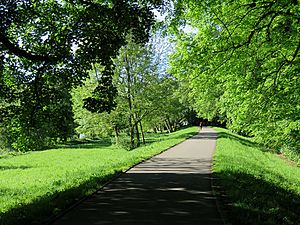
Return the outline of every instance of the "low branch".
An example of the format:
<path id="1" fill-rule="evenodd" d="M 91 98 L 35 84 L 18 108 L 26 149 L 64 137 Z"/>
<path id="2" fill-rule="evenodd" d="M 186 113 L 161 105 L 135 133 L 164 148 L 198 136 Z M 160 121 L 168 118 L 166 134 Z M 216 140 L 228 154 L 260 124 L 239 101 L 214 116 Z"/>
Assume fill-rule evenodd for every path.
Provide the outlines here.
<path id="1" fill-rule="evenodd" d="M 2 43 L 5 48 L 15 55 L 19 57 L 25 58 L 32 61 L 49 62 L 53 62 L 59 60 L 56 58 L 45 55 L 38 55 L 24 50 L 14 44 L 2 33 L 0 33 L 0 43 Z"/>
<path id="2" fill-rule="evenodd" d="M 298 54 L 300 49 L 300 41 L 299 41 L 296 49 L 293 55 L 293 58 L 287 62 L 292 63 L 294 61 Z"/>

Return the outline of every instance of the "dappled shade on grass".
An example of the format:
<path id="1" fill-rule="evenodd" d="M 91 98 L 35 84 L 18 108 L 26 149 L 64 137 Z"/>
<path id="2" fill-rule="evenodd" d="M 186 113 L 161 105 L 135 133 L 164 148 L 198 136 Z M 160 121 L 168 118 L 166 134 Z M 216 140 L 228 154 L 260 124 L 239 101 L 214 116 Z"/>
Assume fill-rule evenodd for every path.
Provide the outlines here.
<path id="1" fill-rule="evenodd" d="M 70 141 L 69 143 L 62 145 L 58 146 L 58 148 L 72 149 L 76 148 L 85 149 L 94 149 L 98 148 L 101 149 L 104 147 L 108 147 L 112 146 L 111 138 L 106 138 L 102 140 L 80 140 Z"/>
<path id="2" fill-rule="evenodd" d="M 300 195 L 292 191 L 287 190 L 278 186 L 271 182 L 267 182 L 265 179 L 261 179 L 249 174 L 241 172 L 234 172 L 230 173 L 224 172 L 222 173 L 215 173 L 216 176 L 223 181 L 226 180 L 224 187 L 228 192 L 229 201 L 233 203 L 231 206 L 231 213 L 228 213 L 230 221 L 234 224 L 240 225 L 245 224 L 254 225 L 252 224 L 261 225 L 273 225 L 277 224 L 296 225 L 300 224 L 299 211 L 300 213 Z"/>
<path id="3" fill-rule="evenodd" d="M 229 222 L 235 225 L 247 224 L 266 225 L 284 224 L 287 225 L 296 225 L 300 224 L 300 219 L 299 215 L 300 209 L 300 172 L 299 168 L 290 165 L 285 161 L 279 158 L 276 154 L 268 152 L 251 141 L 251 139 L 235 135 L 223 129 L 218 129 L 219 133 L 217 145 L 217 151 L 214 160 L 214 165 L 213 170 L 215 179 L 215 183 L 219 186 L 219 192 L 224 194 L 221 200 L 225 203 L 229 203 L 226 209 Z"/>
<path id="4" fill-rule="evenodd" d="M 23 203 L 19 201 L 19 205 L 15 204 L 15 206 L 4 212 L 0 214 L 0 224 L 3 225 L 10 224 L 27 225 L 31 224 L 33 225 L 42 224 L 46 224 L 52 220 L 54 215 L 58 213 L 65 208 L 84 198 L 88 194 L 97 187 L 99 187 L 99 182 L 102 183 L 99 180 L 99 177 L 91 177 L 77 186 L 71 187 L 65 189 L 57 190 L 50 190 L 51 186 L 48 192 L 36 198 L 31 201 L 23 201 Z M 12 188 L 13 189 L 0 189 L 0 193 L 3 195 L 9 196 L 9 195 L 13 198 L 18 195 L 20 196 L 25 195 L 26 198 L 30 194 L 32 194 L 28 192 L 31 190 L 24 190 Z M 116 174 L 112 173 L 102 177 L 101 178 L 103 181 L 111 179 Z M 59 185 L 60 181 L 56 183 Z"/>

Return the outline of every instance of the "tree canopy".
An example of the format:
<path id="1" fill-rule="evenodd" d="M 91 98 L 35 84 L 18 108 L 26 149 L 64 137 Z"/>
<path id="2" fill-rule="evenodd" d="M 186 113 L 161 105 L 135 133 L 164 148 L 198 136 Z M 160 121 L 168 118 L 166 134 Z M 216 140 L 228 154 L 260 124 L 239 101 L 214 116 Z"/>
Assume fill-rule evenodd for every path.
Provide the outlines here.
<path id="1" fill-rule="evenodd" d="M 128 1 L 122 0 L 97 0 L 93 1 L 79 0 L 45 0 L 41 1 L 29 0 L 0 0 L 0 70 L 1 124 L 4 128 L 2 136 L 14 134 L 8 145 L 17 149 L 21 146 L 27 147 L 32 144 L 24 143 L 34 139 L 36 144 L 47 138 L 56 138 L 61 134 L 68 136 L 72 130 L 67 121 L 72 121 L 71 101 L 69 92 L 72 87 L 81 84 L 84 79 L 88 77 L 88 72 L 94 63 L 99 63 L 104 66 L 103 75 L 99 81 L 92 97 L 86 100 L 86 105 L 91 106 L 96 105 L 100 111 L 110 111 L 115 106 L 114 99 L 116 95 L 116 89 L 112 84 L 113 65 L 112 60 L 117 54 L 119 49 L 126 44 L 126 34 L 132 33 L 135 41 L 142 44 L 148 40 L 150 28 L 154 23 L 154 17 L 151 9 L 162 4 L 162 1 L 154 0 Z M 56 121 L 51 128 L 47 129 L 47 120 Z M 66 124 L 69 131 L 61 130 L 60 124 Z M 37 131 L 43 127 L 44 132 Z"/>
<path id="2" fill-rule="evenodd" d="M 185 122 L 189 111 L 189 107 L 181 102 L 178 89 L 180 85 L 177 79 L 166 72 L 165 63 L 165 59 L 161 56 L 167 53 L 168 48 L 163 48 L 164 39 L 158 34 L 151 36 L 151 42 L 145 45 L 134 43 L 131 35 L 128 36 L 127 45 L 121 48 L 118 56 L 113 60 L 115 68 L 113 79 L 113 83 L 117 89 L 118 95 L 115 99 L 116 103 L 116 107 L 109 113 L 99 111 L 97 107 L 93 108 L 86 107 L 85 102 L 81 99 L 89 97 L 92 93 L 91 89 L 95 84 L 97 80 L 103 76 L 101 69 L 97 65 L 91 73 L 91 78 L 86 82 L 84 86 L 76 88 L 73 92 L 73 96 L 75 119 L 79 126 L 75 129 L 92 138 L 115 134 L 116 143 L 132 149 L 133 148 L 139 146 L 142 141 L 145 145 L 144 134 L 144 130 L 148 131 L 152 130 L 156 131 L 165 129 L 170 132 L 174 131 Z M 159 40 L 161 42 L 159 50 L 156 45 Z"/>
<path id="3" fill-rule="evenodd" d="M 132 132 L 140 130 L 136 125 L 143 120 L 148 127 L 167 127 L 170 131 L 180 119 L 190 113 L 188 109 L 192 107 L 198 112 L 198 117 L 225 123 L 233 130 L 246 135 L 253 136 L 269 147 L 276 148 L 288 147 L 297 151 L 300 141 L 300 95 L 299 66 L 300 34 L 299 30 L 300 2 L 291 0 L 268 1 L 258 0 L 221 1 L 217 0 L 200 1 L 184 0 L 165 1 L 160 0 L 5 0 L 0 0 L 0 109 L 1 137 L 7 146 L 20 150 L 37 148 L 60 139 L 66 139 L 75 132 L 74 113 L 70 91 L 75 87 L 83 85 L 94 65 L 101 67 L 101 75 L 96 78 L 89 87 L 93 87 L 92 93 L 82 93 L 77 96 L 86 96 L 82 103 L 91 112 L 106 115 L 104 121 L 114 121 L 111 129 L 116 131 L 117 126 L 131 128 Z M 170 14 L 159 24 L 170 29 L 175 48 L 169 59 L 171 67 L 168 73 L 163 72 L 160 67 L 156 68 L 153 59 L 155 54 L 147 52 L 144 44 L 149 40 L 151 27 L 155 24 L 153 8 L 165 9 Z M 144 117 L 150 110 L 155 116 Z M 166 98 L 160 98 L 165 94 Z"/>
<path id="4" fill-rule="evenodd" d="M 191 90 L 189 95 L 199 115 L 211 119 L 215 117 L 225 122 L 234 130 L 244 134 L 253 136 L 269 146 L 278 148 L 284 146 L 299 148 L 300 134 L 300 106 L 299 55 L 300 43 L 299 28 L 300 6 L 298 1 L 256 1 L 250 0 L 228 1 L 208 1 L 204 2 L 184 0 L 176 2 L 177 6 L 172 28 L 176 35 L 177 44 L 176 49 L 172 57 L 172 72 L 186 82 Z M 190 32 L 184 32 L 182 28 L 188 25 Z"/>

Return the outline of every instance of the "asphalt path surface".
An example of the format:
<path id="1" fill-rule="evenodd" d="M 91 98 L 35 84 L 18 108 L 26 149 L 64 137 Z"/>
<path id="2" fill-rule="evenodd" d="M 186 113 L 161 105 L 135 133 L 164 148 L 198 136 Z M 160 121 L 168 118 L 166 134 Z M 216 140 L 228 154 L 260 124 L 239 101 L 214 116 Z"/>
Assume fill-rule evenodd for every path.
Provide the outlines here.
<path id="1" fill-rule="evenodd" d="M 211 167 L 212 157 L 215 149 L 217 134 L 212 128 L 203 128 L 199 134 L 164 152 L 134 167 L 110 183 L 57 220 L 53 225 L 120 225 L 190 225 L 219 225 L 223 224 L 222 220 L 218 211 L 216 200 L 212 192 L 211 183 Z"/>

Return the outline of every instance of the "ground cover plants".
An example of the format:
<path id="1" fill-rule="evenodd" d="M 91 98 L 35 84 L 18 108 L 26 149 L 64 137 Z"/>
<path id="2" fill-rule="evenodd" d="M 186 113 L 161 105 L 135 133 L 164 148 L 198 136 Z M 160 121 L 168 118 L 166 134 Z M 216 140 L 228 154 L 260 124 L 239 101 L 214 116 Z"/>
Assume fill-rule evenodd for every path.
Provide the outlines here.
<path id="1" fill-rule="evenodd" d="M 43 224 L 47 218 L 58 213 L 66 207 L 84 196 L 90 194 L 102 185 L 106 181 L 118 173 L 126 170 L 130 167 L 154 155 L 159 153 L 197 133 L 198 127 L 190 127 L 192 128 L 183 129 L 173 133 L 151 134 L 146 135 L 150 143 L 130 151 L 107 142 L 91 142 L 80 144 L 75 144 L 61 148 L 35 152 L 30 152 L 16 156 L 8 154 L 0 156 L 0 225 L 15 224 Z"/>
<path id="2" fill-rule="evenodd" d="M 216 179 L 216 183 L 222 187 L 219 191 L 226 196 L 226 199 L 221 198 L 221 203 L 230 202 L 225 209 L 229 224 L 244 224 L 269 225 L 280 224 L 293 225 L 300 224 L 300 219 L 299 215 L 300 209 L 300 169 L 294 163 L 290 163 L 286 160 L 281 158 L 276 154 L 269 151 L 252 142 L 250 138 L 245 138 L 234 134 L 225 129 L 217 128 L 218 134 L 217 147 L 213 165 L 213 174 Z"/>

